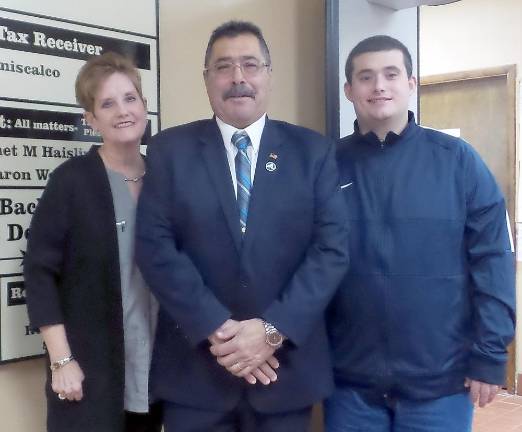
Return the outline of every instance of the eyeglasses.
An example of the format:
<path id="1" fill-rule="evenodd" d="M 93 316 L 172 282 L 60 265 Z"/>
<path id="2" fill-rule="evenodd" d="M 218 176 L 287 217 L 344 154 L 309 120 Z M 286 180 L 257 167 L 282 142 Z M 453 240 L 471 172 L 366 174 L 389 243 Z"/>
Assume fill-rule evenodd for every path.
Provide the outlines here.
<path id="1" fill-rule="evenodd" d="M 271 66 L 269 64 L 260 62 L 256 60 L 246 60 L 239 63 L 235 63 L 227 61 L 221 61 L 214 64 L 203 70 L 206 72 L 210 71 L 220 77 L 228 77 L 232 76 L 234 72 L 236 67 L 240 68 L 242 74 L 246 77 L 254 77 L 258 75 L 263 68 Z"/>

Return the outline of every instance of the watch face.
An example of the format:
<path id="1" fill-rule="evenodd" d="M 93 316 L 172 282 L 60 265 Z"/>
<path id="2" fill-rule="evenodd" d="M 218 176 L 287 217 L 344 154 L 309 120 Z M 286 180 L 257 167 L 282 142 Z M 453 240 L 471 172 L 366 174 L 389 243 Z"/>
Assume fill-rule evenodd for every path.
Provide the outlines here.
<path id="1" fill-rule="evenodd" d="M 276 332 L 275 332 L 268 335 L 268 340 L 270 345 L 275 346 L 281 344 L 282 340 L 282 336 L 280 333 Z"/>

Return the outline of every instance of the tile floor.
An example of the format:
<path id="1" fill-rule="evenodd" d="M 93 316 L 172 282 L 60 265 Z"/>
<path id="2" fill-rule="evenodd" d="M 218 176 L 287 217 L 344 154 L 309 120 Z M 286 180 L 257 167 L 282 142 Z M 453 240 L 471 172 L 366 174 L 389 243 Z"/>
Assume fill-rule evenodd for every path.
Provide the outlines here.
<path id="1" fill-rule="evenodd" d="M 522 396 L 516 396 L 505 393 L 501 393 L 496 398 L 493 403 L 484 409 L 476 408 L 474 417 L 473 432 L 522 432 Z"/>

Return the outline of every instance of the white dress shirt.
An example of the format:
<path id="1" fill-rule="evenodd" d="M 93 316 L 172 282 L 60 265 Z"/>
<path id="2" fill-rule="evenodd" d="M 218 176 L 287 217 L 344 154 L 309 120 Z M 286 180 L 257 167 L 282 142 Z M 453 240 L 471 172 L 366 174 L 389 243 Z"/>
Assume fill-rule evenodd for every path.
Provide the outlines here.
<path id="1" fill-rule="evenodd" d="M 235 132 L 239 130 L 244 130 L 249 136 L 252 146 L 247 147 L 247 154 L 251 163 L 251 183 L 254 184 L 254 180 L 255 172 L 262 133 L 266 122 L 266 112 L 255 122 L 244 129 L 238 129 L 223 122 L 220 118 L 216 116 L 216 120 L 221 133 L 226 151 L 230 171 L 235 193 L 237 198 L 237 183 L 235 167 L 235 158 L 238 152 L 237 147 L 232 142 L 232 137 Z"/>

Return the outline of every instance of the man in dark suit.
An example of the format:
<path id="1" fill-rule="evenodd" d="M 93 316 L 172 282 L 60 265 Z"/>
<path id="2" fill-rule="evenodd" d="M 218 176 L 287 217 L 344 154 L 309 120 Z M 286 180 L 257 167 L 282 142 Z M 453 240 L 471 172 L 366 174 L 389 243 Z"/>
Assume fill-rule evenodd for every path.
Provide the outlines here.
<path id="1" fill-rule="evenodd" d="M 144 275 L 161 306 L 151 376 L 152 393 L 164 402 L 166 431 L 246 431 L 295 432 L 307 430 L 312 404 L 328 395 L 332 389 L 331 367 L 322 313 L 347 269 L 347 238 L 345 206 L 338 184 L 333 145 L 316 132 L 265 117 L 272 75 L 269 50 L 260 30 L 249 22 L 229 22 L 217 28 L 210 37 L 205 58 L 204 80 L 215 117 L 166 130 L 156 136 L 148 151 L 148 166 L 138 210 L 137 259 Z"/>

